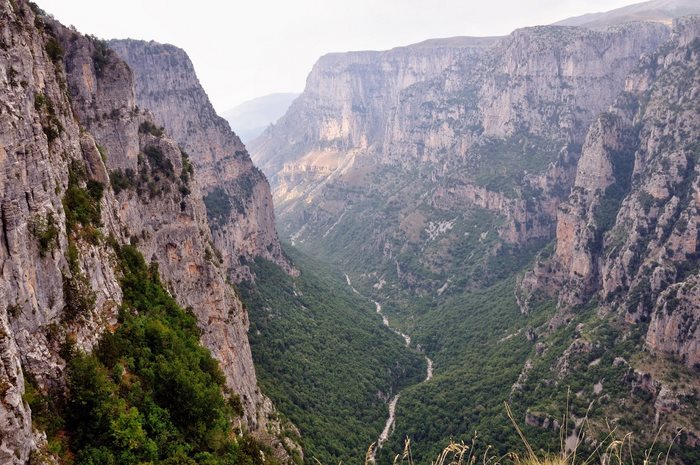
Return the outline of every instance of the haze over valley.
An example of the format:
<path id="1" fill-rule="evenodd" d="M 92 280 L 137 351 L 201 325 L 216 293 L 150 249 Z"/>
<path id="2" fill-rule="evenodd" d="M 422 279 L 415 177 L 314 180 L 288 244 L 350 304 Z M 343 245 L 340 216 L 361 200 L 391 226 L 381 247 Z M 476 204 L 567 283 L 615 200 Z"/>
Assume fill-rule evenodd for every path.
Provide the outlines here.
<path id="1" fill-rule="evenodd" d="M 421 1 L 367 7 L 366 2 L 267 7 L 268 18 L 255 5 L 165 4 L 138 6 L 126 1 L 107 26 L 96 5 L 0 0 L 0 271 L 0 464 L 120 465 L 155 464 L 246 465 L 492 463 L 573 465 L 584 464 L 700 464 L 700 3 L 694 0 L 596 1 L 589 3 L 536 1 L 466 6 L 449 0 L 439 10 Z M 163 14 L 142 26 L 144 10 L 158 7 Z"/>

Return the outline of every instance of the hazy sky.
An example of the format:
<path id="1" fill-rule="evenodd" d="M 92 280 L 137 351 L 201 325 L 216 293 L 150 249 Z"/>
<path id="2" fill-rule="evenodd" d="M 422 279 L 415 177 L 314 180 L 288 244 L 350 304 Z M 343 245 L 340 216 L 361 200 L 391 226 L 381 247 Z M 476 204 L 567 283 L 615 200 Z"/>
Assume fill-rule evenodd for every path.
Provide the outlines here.
<path id="1" fill-rule="evenodd" d="M 371 49 L 380 50 L 433 38 L 466 35 L 478 36 L 507 34 L 517 27 L 551 23 L 570 16 L 613 9 L 636 2 L 632 0 L 247 0 L 170 0 L 34 0 L 44 9 L 66 25 L 74 25 L 82 32 L 105 38 L 134 38 L 175 44 L 186 50 L 193 62 L 200 80 L 217 110 L 221 112 L 249 99 L 275 92 L 299 92 L 303 90 L 306 76 L 318 57 L 328 52 Z"/>

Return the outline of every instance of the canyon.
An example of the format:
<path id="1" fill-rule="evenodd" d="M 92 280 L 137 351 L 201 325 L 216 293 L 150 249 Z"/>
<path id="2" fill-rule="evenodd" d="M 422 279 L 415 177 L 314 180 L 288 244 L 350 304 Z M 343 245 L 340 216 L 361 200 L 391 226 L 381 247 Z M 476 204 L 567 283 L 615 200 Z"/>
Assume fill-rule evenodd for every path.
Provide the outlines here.
<path id="1" fill-rule="evenodd" d="M 519 424 L 536 452 L 579 448 L 580 454 L 595 453 L 607 439 L 629 438 L 632 454 L 661 446 L 673 464 L 697 463 L 700 440 L 700 249 L 700 6 L 689 0 L 657 0 L 541 26 L 520 28 L 505 36 L 433 39 L 389 50 L 330 53 L 320 58 L 283 116 L 246 145 L 214 109 L 186 52 L 173 45 L 130 39 L 102 40 L 63 25 L 27 0 L 0 0 L 0 400 L 0 463 L 19 465 L 43 463 L 248 463 L 254 465 L 316 462 L 391 463 L 410 438 L 414 463 L 429 463 L 450 440 L 470 441 L 475 453 L 503 455 L 524 448 L 510 421 Z"/>
<path id="2" fill-rule="evenodd" d="M 548 429 L 564 406 L 561 391 L 575 384 L 580 407 L 569 413 L 582 417 L 589 403 L 599 410 L 588 418 L 595 432 L 605 431 L 604 414 L 645 438 L 654 436 L 638 423 L 642 417 L 657 426 L 666 421 L 665 441 L 673 441 L 673 429 L 684 428 L 679 457 L 696 447 L 700 431 L 692 394 L 697 388 L 698 327 L 694 301 L 696 239 L 694 195 L 697 107 L 698 12 L 686 2 L 651 2 L 591 18 L 571 19 L 582 26 L 553 25 L 520 29 L 505 37 L 437 39 L 386 51 L 335 53 L 320 58 L 309 75 L 305 89 L 281 119 L 248 145 L 253 159 L 271 181 L 280 232 L 296 249 L 343 268 L 360 292 L 382 302 L 384 316 L 436 361 L 437 388 L 409 387 L 395 404 L 396 434 L 385 446 L 401 451 L 401 436 L 433 442 L 477 427 L 492 442 L 503 441 L 487 433 L 496 427 L 468 409 L 479 405 L 463 396 L 481 397 L 490 377 L 445 399 L 437 394 L 479 372 L 464 364 L 478 357 L 500 364 L 497 354 L 511 346 L 512 360 L 492 378 L 504 384 L 507 371 L 512 389 L 499 395 L 516 405 L 514 412 L 536 429 Z M 624 410 L 603 407 L 613 397 L 624 405 L 646 405 L 635 394 L 642 379 L 652 380 L 647 391 L 655 406 L 631 418 Z M 448 418 L 457 409 L 466 420 L 461 424 Z M 488 403 L 485 410 L 498 416 L 497 405 Z M 470 327 L 478 316 L 483 334 Z M 441 427 L 422 424 L 426 415 Z M 635 23 L 627 15 L 647 17 Z"/>

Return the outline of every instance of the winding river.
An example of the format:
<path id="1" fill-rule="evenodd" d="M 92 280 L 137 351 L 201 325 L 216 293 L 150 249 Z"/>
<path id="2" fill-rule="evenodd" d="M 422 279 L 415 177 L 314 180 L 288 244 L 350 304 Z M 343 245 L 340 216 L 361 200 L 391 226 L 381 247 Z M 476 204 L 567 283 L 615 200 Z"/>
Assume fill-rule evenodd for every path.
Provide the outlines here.
<path id="1" fill-rule="evenodd" d="M 394 430 L 396 406 L 400 397 L 400 391 L 389 401 L 389 415 L 383 429 L 376 442 L 376 446 L 372 451 L 371 458 L 373 463 L 375 461 L 376 451 L 381 448 Z M 346 282 L 355 294 L 372 301 L 375 305 L 377 314 L 381 316 L 383 324 L 393 332 L 403 338 L 406 347 L 410 347 L 411 343 L 411 337 L 398 329 L 391 326 L 387 317 L 382 311 L 382 307 L 380 303 L 365 296 L 358 291 L 352 284 L 350 277 L 345 273 Z M 433 374 L 433 362 L 428 356 L 424 355 L 427 365 L 426 372 L 426 376 L 423 382 L 431 381 Z"/>

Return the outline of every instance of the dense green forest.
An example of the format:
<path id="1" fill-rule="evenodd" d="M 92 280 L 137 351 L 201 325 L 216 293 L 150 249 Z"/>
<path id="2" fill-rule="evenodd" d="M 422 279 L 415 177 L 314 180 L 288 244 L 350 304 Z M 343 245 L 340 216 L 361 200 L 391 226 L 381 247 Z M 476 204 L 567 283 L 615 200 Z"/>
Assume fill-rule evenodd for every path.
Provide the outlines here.
<path id="1" fill-rule="evenodd" d="M 325 464 L 345 463 L 350 464 L 362 463 L 368 446 L 378 438 L 388 415 L 387 399 L 406 386 L 420 383 L 425 377 L 425 361 L 421 355 L 406 348 L 401 338 L 383 326 L 372 302 L 352 292 L 339 271 L 330 269 L 291 249 L 291 258 L 302 274 L 297 279 L 288 276 L 274 264 L 261 259 L 252 265 L 257 277 L 254 284 L 240 288 L 251 319 L 249 335 L 259 380 L 264 392 L 271 397 L 278 409 L 300 428 L 307 462 L 313 464 L 316 458 Z"/>
<path id="2" fill-rule="evenodd" d="M 601 316 L 596 301 L 573 309 L 560 327 L 548 324 L 555 313 L 556 301 L 534 298 L 528 314 L 521 313 L 514 294 L 518 277 L 531 268 L 536 256 L 546 257 L 552 253 L 552 244 L 533 242 L 523 248 L 501 243 L 494 231 L 499 221 L 494 214 L 477 209 L 430 216 L 451 225 L 449 230 L 433 238 L 422 236 L 418 245 L 390 238 L 401 266 L 385 262 L 379 254 L 370 255 L 363 239 L 376 224 L 386 224 L 389 217 L 410 215 L 381 205 L 376 208 L 357 208 L 361 213 L 345 216 L 339 225 L 320 241 L 299 242 L 295 248 L 348 273 L 360 292 L 380 301 L 392 325 L 412 336 L 413 346 L 420 347 L 434 362 L 434 377 L 430 382 L 411 385 L 402 391 L 397 407 L 395 431 L 379 454 L 378 463 L 387 464 L 402 450 L 405 438 L 411 438 L 415 463 L 428 463 L 451 439 L 469 441 L 478 433 L 478 444 L 499 454 L 522 451 L 524 447 L 506 413 L 505 402 L 512 406 L 515 419 L 538 451 L 559 451 L 560 435 L 553 423 L 563 424 L 564 415 L 580 427 L 566 429 L 569 436 L 587 427 L 587 435 L 600 441 L 613 430 L 620 437 L 634 431 L 633 452 L 637 459 L 650 447 L 659 425 L 654 425 L 654 408 L 648 404 L 650 393 L 643 388 L 630 365 L 665 366 L 658 378 L 682 390 L 694 376 L 678 363 L 644 351 L 644 325 L 631 328 L 614 315 Z M 689 464 L 698 456 L 682 434 L 670 452 L 672 457 Z M 581 453 L 592 452 L 590 443 L 580 445 Z M 699 409 L 681 398 L 684 409 Z M 412 211 L 427 212 L 429 207 L 419 205 Z M 667 444 L 655 444 L 655 451 L 666 450 Z"/>
<path id="3" fill-rule="evenodd" d="M 29 378 L 25 398 L 32 410 L 34 424 L 45 431 L 48 437 L 48 452 L 35 452 L 32 463 L 44 463 L 41 454 L 49 452 L 60 457 L 63 464 L 88 465 L 133 465 L 147 463 L 169 465 L 247 465 L 262 464 L 260 450 L 266 449 L 247 435 L 233 430 L 234 419 L 243 414 L 240 398 L 233 394 L 226 396 L 224 377 L 217 362 L 199 342 L 200 334 L 193 312 L 180 307 L 161 284 L 156 263 L 147 264 L 140 253 L 133 246 L 120 246 L 110 239 L 118 260 L 124 297 L 116 329 L 103 335 L 95 351 L 89 354 L 77 350 L 68 337 L 63 344 L 62 354 L 67 360 L 67 395 L 44 395 Z"/>

